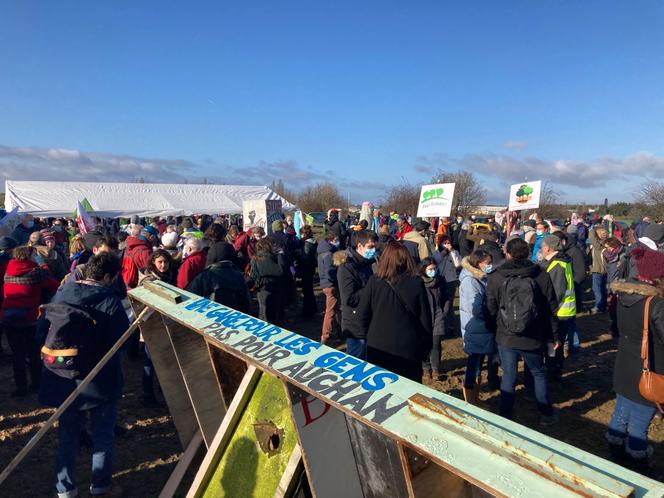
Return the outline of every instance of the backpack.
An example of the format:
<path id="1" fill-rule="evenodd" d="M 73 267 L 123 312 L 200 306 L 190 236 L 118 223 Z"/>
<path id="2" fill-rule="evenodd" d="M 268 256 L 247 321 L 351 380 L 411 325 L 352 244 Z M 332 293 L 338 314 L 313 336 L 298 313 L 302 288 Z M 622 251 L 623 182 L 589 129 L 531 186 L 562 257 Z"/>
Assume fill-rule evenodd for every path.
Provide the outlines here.
<path id="1" fill-rule="evenodd" d="M 103 345 L 95 341 L 96 334 L 90 334 L 91 329 L 98 323 L 86 310 L 64 303 L 51 303 L 41 306 L 42 314 L 49 323 L 49 327 L 44 346 L 41 349 L 41 357 L 45 368 L 56 375 L 68 379 L 84 378 L 92 369 L 102 357 L 104 352 Z"/>
<path id="2" fill-rule="evenodd" d="M 139 268 L 134 260 L 134 256 L 142 252 L 147 252 L 146 248 L 143 247 L 131 253 L 125 250 L 125 254 L 122 259 L 122 277 L 126 285 L 130 290 L 138 286 L 140 273 L 146 269 L 144 268 Z"/>
<path id="3" fill-rule="evenodd" d="M 534 279 L 530 277 L 520 277 L 508 277 L 502 285 L 502 289 L 500 303 L 500 316 L 508 334 L 522 337 L 538 317 L 536 297 L 537 288 Z"/>

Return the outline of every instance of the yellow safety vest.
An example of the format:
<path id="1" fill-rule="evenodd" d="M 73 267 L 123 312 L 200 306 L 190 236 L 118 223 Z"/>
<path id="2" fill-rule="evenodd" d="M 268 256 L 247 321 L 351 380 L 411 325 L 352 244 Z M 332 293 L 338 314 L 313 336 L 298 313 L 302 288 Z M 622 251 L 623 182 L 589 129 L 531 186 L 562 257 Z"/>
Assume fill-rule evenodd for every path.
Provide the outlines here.
<path id="1" fill-rule="evenodd" d="M 564 269 L 567 287 L 563 298 L 557 311 L 558 318 L 567 319 L 576 317 L 576 300 L 572 267 L 571 263 L 558 260 L 553 260 L 547 268 L 547 273 L 550 273 L 555 266 L 560 266 Z"/>

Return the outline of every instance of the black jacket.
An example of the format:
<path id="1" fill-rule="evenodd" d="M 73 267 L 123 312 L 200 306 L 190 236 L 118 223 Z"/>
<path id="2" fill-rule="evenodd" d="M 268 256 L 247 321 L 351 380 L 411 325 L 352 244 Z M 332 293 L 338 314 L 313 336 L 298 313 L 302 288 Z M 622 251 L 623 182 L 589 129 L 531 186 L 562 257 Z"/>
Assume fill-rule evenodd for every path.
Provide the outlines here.
<path id="1" fill-rule="evenodd" d="M 502 265 L 505 259 L 503 252 L 499 245 L 495 242 L 491 241 L 485 241 L 477 248 L 488 253 L 492 256 L 492 265 L 495 271 L 500 265 Z"/>
<path id="2" fill-rule="evenodd" d="M 294 237 L 290 236 L 282 231 L 275 232 L 269 237 L 273 244 L 273 250 L 277 257 L 278 262 L 284 268 L 284 273 L 294 264 L 296 244 Z"/>
<path id="3" fill-rule="evenodd" d="M 216 302 L 225 306 L 244 312 L 248 312 L 250 307 L 250 295 L 243 274 L 235 267 L 231 261 L 221 261 L 205 268 L 205 270 L 197 275 L 192 282 L 188 285 L 186 290 L 202 297 L 210 298 Z"/>
<path id="4" fill-rule="evenodd" d="M 230 261 L 237 266 L 237 259 L 235 250 L 233 245 L 224 240 L 212 242 L 209 246 L 206 258 L 206 266 L 207 266 L 226 260 Z"/>
<path id="5" fill-rule="evenodd" d="M 253 258 L 251 264 L 251 276 L 256 286 L 260 290 L 270 292 L 287 292 L 287 289 L 284 288 L 283 281 L 284 270 L 277 260 L 277 257 L 271 253 L 259 252 Z"/>
<path id="6" fill-rule="evenodd" d="M 474 242 L 467 238 L 468 230 L 464 230 L 462 229 L 458 236 L 458 241 L 459 251 L 462 258 L 468 256 L 473 253 L 474 247 Z"/>
<path id="7" fill-rule="evenodd" d="M 337 278 L 339 289 L 342 318 L 341 323 L 343 332 L 346 337 L 352 337 L 360 339 L 366 337 L 356 314 L 357 308 L 359 306 L 362 293 L 369 279 L 373 274 L 373 270 L 372 266 L 375 260 L 368 260 L 363 257 L 353 249 L 348 249 L 348 261 L 337 269 Z"/>
<path id="8" fill-rule="evenodd" d="M 301 278 L 311 279 L 315 273 L 317 265 L 317 255 L 318 243 L 314 238 L 300 241 L 299 246 L 296 250 L 296 257 L 298 269 L 298 273 Z"/>
<path id="9" fill-rule="evenodd" d="M 408 240 L 400 240 L 399 242 L 404 246 L 414 260 L 416 266 L 419 266 L 420 263 L 419 248 L 418 244 L 416 242 Z"/>
<path id="10" fill-rule="evenodd" d="M 617 318 L 620 336 L 615 365 L 613 384 L 614 391 L 632 401 L 642 404 L 652 406 L 652 404 L 641 396 L 638 389 L 643 363 L 640 356 L 643 333 L 643 325 L 645 302 L 648 296 L 657 294 L 657 290 L 653 287 L 642 283 L 617 281 L 611 285 L 612 291 L 617 293 Z M 655 296 L 650 305 L 649 320 L 649 345 L 650 369 L 656 373 L 664 374 L 664 299 Z"/>
<path id="11" fill-rule="evenodd" d="M 556 338 L 557 322 L 555 312 L 558 306 L 554 290 L 548 274 L 539 267 L 528 260 L 522 261 L 507 261 L 499 268 L 490 274 L 486 290 L 487 326 L 496 333 L 496 341 L 499 346 L 517 350 L 532 351 L 544 348 L 547 341 Z M 508 278 L 516 276 L 526 276 L 534 279 L 536 283 L 536 295 L 538 314 L 536 321 L 520 337 L 508 333 L 500 316 L 501 295 L 503 291 L 503 285 Z"/>
<path id="12" fill-rule="evenodd" d="M 337 237 L 339 241 L 339 249 L 345 249 L 347 241 L 347 231 L 345 225 L 340 222 L 337 215 L 334 211 L 330 216 L 329 220 L 326 221 L 325 224 L 326 233 L 330 232 L 334 233 Z"/>
<path id="13" fill-rule="evenodd" d="M 428 295 L 422 279 L 416 276 L 403 275 L 393 284 L 401 299 L 401 301 L 387 282 L 374 275 L 370 278 L 363 293 L 358 312 L 361 324 L 361 328 L 367 339 L 367 360 L 389 370 L 417 381 L 421 380 L 421 362 L 428 357 L 432 343 L 432 321 Z M 402 303 L 402 300 L 410 307 L 411 314 Z M 411 378 L 416 376 L 419 370 L 419 378 Z"/>
<path id="14" fill-rule="evenodd" d="M 571 260 L 574 277 L 574 283 L 578 285 L 582 284 L 585 279 L 587 270 L 586 259 L 583 251 L 579 245 L 576 234 L 568 234 L 568 241 L 565 253 Z M 577 303 L 578 306 L 581 303 Z"/>

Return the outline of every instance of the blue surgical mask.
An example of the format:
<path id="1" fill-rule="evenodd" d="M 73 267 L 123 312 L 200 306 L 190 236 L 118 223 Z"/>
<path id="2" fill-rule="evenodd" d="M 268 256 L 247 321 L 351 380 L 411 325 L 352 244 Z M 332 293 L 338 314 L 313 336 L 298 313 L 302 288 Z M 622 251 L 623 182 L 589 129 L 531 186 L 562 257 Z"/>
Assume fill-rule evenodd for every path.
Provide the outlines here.
<path id="1" fill-rule="evenodd" d="M 365 250 L 363 257 L 366 259 L 372 259 L 375 257 L 376 253 L 376 249 L 374 248 L 369 248 Z"/>
<path id="2" fill-rule="evenodd" d="M 491 273 L 493 269 L 493 267 L 490 263 L 490 265 L 488 265 L 484 268 L 484 272 L 487 274 Z"/>
<path id="3" fill-rule="evenodd" d="M 33 228 L 34 226 L 34 220 L 32 220 L 28 222 L 27 228 Z"/>
<path id="4" fill-rule="evenodd" d="M 63 227 L 59 225 L 55 225 L 57 226 L 54 226 L 54 230 L 57 232 L 61 232 L 63 229 Z"/>
<path id="5" fill-rule="evenodd" d="M 463 222 L 463 218 L 458 218 L 457 221 L 458 224 L 461 224 Z"/>
<path id="6" fill-rule="evenodd" d="M 436 277 L 437 271 L 436 269 L 433 270 L 426 270 L 426 273 L 427 277 L 432 278 Z"/>
<path id="7" fill-rule="evenodd" d="M 339 242 L 340 241 L 336 240 L 332 242 L 331 241 L 331 245 L 334 247 L 339 247 Z"/>
<path id="8" fill-rule="evenodd" d="M 33 259 L 35 263 L 41 266 L 42 264 L 43 266 L 43 259 L 40 254 L 36 254 Z"/>
<path id="9" fill-rule="evenodd" d="M 536 235 L 540 236 L 544 234 L 544 231 L 540 230 L 537 230 L 536 233 Z"/>

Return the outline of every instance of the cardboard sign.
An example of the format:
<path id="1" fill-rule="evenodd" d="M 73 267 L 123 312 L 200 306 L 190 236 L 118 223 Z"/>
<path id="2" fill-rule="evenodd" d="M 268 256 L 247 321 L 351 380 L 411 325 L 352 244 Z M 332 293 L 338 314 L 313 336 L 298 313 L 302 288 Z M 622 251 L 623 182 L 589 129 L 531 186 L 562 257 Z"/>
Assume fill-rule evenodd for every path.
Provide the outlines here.
<path id="1" fill-rule="evenodd" d="M 267 235 L 272 235 L 272 223 L 273 221 L 282 219 L 282 200 L 277 200 L 254 199 L 256 200 L 247 200 L 243 201 L 243 214 L 244 232 L 253 228 L 258 227 L 265 229 Z"/>
<path id="2" fill-rule="evenodd" d="M 445 184 L 434 184 L 422 186 L 417 215 L 417 217 L 423 218 L 427 217 L 449 217 L 451 213 L 453 199 L 455 187 L 455 183 L 449 183 Z"/>
<path id="3" fill-rule="evenodd" d="M 510 190 L 509 205 L 509 211 L 515 211 L 535 209 L 539 208 L 540 203 L 541 189 L 542 181 L 535 181 L 533 182 L 525 182 L 512 185 Z"/>

